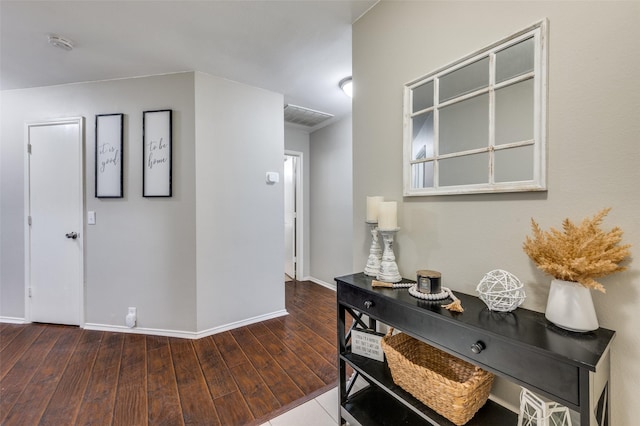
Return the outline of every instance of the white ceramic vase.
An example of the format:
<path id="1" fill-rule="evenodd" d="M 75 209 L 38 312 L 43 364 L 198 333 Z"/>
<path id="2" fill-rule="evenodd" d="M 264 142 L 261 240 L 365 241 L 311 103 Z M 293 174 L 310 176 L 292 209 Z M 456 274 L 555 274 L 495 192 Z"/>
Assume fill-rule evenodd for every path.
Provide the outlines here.
<path id="1" fill-rule="evenodd" d="M 591 290 L 576 282 L 553 279 L 551 283 L 545 315 L 548 320 L 561 328 L 577 332 L 587 332 L 596 330 L 599 326 L 591 294 Z"/>

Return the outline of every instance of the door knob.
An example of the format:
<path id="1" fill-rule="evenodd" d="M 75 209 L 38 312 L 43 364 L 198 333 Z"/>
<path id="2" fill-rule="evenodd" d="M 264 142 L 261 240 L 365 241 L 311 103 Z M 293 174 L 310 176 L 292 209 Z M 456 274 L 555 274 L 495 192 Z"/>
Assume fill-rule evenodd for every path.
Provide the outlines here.
<path id="1" fill-rule="evenodd" d="M 70 239 L 77 239 L 78 235 L 76 232 L 71 232 L 64 235 L 66 236 L 66 237 Z"/>

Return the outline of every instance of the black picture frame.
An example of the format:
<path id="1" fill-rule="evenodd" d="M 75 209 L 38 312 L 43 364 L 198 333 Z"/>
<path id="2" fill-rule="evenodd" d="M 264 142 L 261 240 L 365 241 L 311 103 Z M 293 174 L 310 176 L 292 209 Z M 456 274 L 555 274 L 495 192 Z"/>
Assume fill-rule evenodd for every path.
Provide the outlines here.
<path id="1" fill-rule="evenodd" d="M 143 197 L 172 197 L 172 109 L 143 111 Z"/>
<path id="2" fill-rule="evenodd" d="M 95 198 L 123 198 L 123 128 L 124 114 L 120 113 L 114 113 L 112 114 L 100 114 L 95 116 Z"/>

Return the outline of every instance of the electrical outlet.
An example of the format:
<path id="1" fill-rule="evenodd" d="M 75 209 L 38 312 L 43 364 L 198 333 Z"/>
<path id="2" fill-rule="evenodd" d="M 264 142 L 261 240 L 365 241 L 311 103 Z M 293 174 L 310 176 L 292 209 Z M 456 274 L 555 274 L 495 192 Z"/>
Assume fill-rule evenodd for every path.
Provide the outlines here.
<path id="1" fill-rule="evenodd" d="M 127 327 L 132 328 L 136 326 L 137 319 L 136 308 L 134 307 L 129 307 L 128 310 L 128 314 L 126 315 L 125 322 L 127 326 Z"/>

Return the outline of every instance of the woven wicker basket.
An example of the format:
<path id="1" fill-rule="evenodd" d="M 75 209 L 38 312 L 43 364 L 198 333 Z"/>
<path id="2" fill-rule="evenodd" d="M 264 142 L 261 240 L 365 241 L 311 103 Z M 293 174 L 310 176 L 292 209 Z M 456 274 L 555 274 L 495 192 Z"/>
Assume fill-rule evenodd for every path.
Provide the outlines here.
<path id="1" fill-rule="evenodd" d="M 381 341 L 394 382 L 430 408 L 457 425 L 465 425 L 486 402 L 490 393 L 494 375 L 473 365 L 417 340 L 403 333 L 392 335 L 392 328 Z"/>

